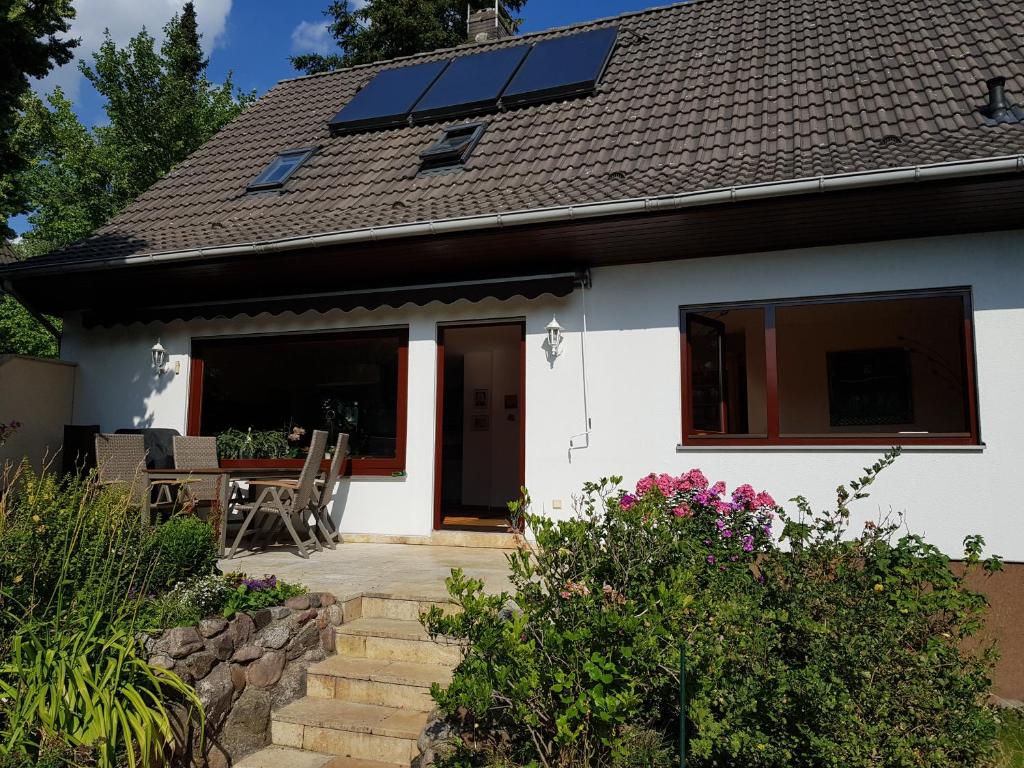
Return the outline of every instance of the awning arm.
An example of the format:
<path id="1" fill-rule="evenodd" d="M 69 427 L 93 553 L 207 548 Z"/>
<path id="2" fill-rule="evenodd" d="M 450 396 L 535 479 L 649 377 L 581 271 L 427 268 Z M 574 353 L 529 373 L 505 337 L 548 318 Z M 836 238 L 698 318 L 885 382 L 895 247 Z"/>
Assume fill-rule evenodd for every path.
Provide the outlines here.
<path id="1" fill-rule="evenodd" d="M 10 296 L 16 301 L 41 325 L 52 335 L 59 345 L 62 337 L 61 331 L 56 328 L 45 315 L 39 312 L 15 290 L 9 280 L 4 280 L 0 288 L 0 295 L 5 293 Z"/>

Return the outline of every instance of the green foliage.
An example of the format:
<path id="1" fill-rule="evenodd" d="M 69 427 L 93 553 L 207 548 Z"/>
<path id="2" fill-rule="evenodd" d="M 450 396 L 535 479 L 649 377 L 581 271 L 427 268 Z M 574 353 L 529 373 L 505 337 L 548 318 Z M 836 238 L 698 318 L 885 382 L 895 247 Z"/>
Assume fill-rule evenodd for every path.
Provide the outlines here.
<path id="1" fill-rule="evenodd" d="M 17 141 L 34 159 L 20 178 L 30 204 L 32 229 L 24 235 L 28 252 L 34 254 L 70 244 L 92 232 L 177 165 L 254 100 L 254 94 L 237 93 L 230 76 L 219 86 L 208 81 L 192 4 L 187 2 L 181 15 L 174 16 L 165 27 L 166 42 L 157 50 L 154 40 L 144 29 L 120 49 L 108 35 L 90 65 L 80 62 L 82 71 L 105 101 L 106 123 L 89 130 L 79 122 L 68 100 L 58 89 L 44 101 L 29 94 L 23 106 Z"/>
<path id="2" fill-rule="evenodd" d="M 148 609 L 147 617 L 153 626 L 161 628 L 192 625 L 204 618 L 220 614 L 229 619 L 239 612 L 256 610 L 283 604 L 288 598 L 307 593 L 307 588 L 299 584 L 288 583 L 271 575 L 260 578 L 251 578 L 238 573 L 223 575 L 217 574 L 186 579 L 176 584 L 174 588 L 165 594 L 158 596 Z"/>
<path id="3" fill-rule="evenodd" d="M 334 0 L 323 13 L 330 19 L 328 27 L 342 52 L 333 55 L 307 54 L 291 57 L 291 62 L 296 69 L 310 74 L 379 61 L 463 44 L 466 40 L 466 4 L 460 0 L 370 0 L 364 3 L 351 3 L 346 0 Z M 518 11 L 526 4 L 526 0 L 506 0 L 503 5 L 510 11 Z M 475 0 L 470 4 L 475 8 L 494 6 Z M 514 28 L 518 27 L 519 19 L 509 19 Z"/>
<path id="4" fill-rule="evenodd" d="M 216 533 L 210 524 L 192 515 L 176 515 L 157 527 L 149 543 L 150 560 L 153 564 L 150 582 L 151 589 L 160 590 L 173 586 L 178 582 L 197 576 L 207 576 L 213 572 L 218 556 L 218 543 Z"/>
<path id="5" fill-rule="evenodd" d="M 986 603 L 951 570 L 949 559 L 917 536 L 899 534 L 896 521 L 872 523 L 859 533 L 848 531 L 849 502 L 864 498 L 876 475 L 896 458 L 895 450 L 838 493 L 837 509 L 817 516 L 798 498 L 798 517 L 782 515 L 784 548 L 767 535 L 777 510 L 771 497 L 744 485 L 724 497 L 725 484 L 710 485 L 696 469 L 676 479 L 665 475 L 641 479 L 634 495 L 615 490 L 616 479 L 586 485 L 575 518 L 560 522 L 524 513 L 537 538 L 533 549 L 508 556 L 514 594 L 486 595 L 482 583 L 454 570 L 447 588 L 463 612 L 447 617 L 435 609 L 424 618 L 430 633 L 467 643 L 467 651 L 447 690 L 434 686 L 433 696 L 461 738 L 449 765 L 482 765 L 503 760 L 515 765 L 608 766 L 664 764 L 666 745 L 675 745 L 678 732 L 679 646 L 686 648 L 688 766 L 917 767 L 986 766 L 994 751 L 995 719 L 985 703 L 994 651 L 969 641 L 981 627 Z M 967 539 L 966 568 L 998 569 L 998 560 L 981 561 L 981 539 Z"/>
<path id="6" fill-rule="evenodd" d="M 0 590 L 5 590 L 10 604 L 17 607 L 17 616 L 40 618 L 63 616 L 66 623 L 76 617 L 85 623 L 97 612 L 114 617 L 128 596 L 145 592 L 149 563 L 141 557 L 148 548 L 148 532 L 141 528 L 138 512 L 121 486 L 98 486 L 92 477 L 81 479 L 69 475 L 59 480 L 53 473 L 36 474 L 25 465 L 0 479 L 0 542 Z M 0 638 L 4 637 L 4 616 L 12 616 L 12 609 L 0 614 Z"/>
<path id="7" fill-rule="evenodd" d="M 222 614 L 228 619 L 238 612 L 255 610 L 283 604 L 288 598 L 304 594 L 308 591 L 303 585 L 289 583 L 272 576 L 266 576 L 262 579 L 251 579 L 238 574 L 231 574 L 226 577 L 231 588 L 223 605 Z"/>
<path id="8" fill-rule="evenodd" d="M 172 590 L 163 595 L 158 596 L 151 607 L 152 611 L 148 616 L 153 626 L 159 628 L 194 625 L 204 618 L 221 613 L 231 591 L 231 586 L 221 574 L 191 577 L 177 583 Z"/>
<path id="9" fill-rule="evenodd" d="M 996 768 L 1024 768 L 1024 709 L 1019 708 L 1015 709 L 1005 709 L 999 713 L 999 757 Z"/>
<path id="10" fill-rule="evenodd" d="M 173 731 L 165 702 L 172 697 L 189 702 L 199 714 L 203 709 L 194 691 L 172 672 L 147 665 L 143 651 L 130 626 L 108 625 L 98 612 L 86 626 L 66 629 L 58 622 L 31 622 L 20 624 L 10 642 L 10 652 L 0 665 L 0 695 L 7 701 L 0 716 L 0 754 L 31 755 L 40 752 L 40 745 L 55 738 L 70 748 L 86 748 L 101 768 L 115 768 L 120 765 L 149 766 L 165 764 L 164 757 L 173 741 Z"/>
<path id="11" fill-rule="evenodd" d="M 38 476 L 26 466 L 3 478 L 0 500 L 0 647 L 0 765 L 161 765 L 172 736 L 167 716 L 167 701 L 188 703 L 202 718 L 202 708 L 193 691 L 172 673 L 149 667 L 138 639 L 139 612 L 146 598 L 150 531 L 144 528 L 125 488 L 98 486 L 94 477 L 58 479 L 48 472 Z"/>
<path id="12" fill-rule="evenodd" d="M 0 69 L 0 242 L 15 233 L 5 223 L 11 215 L 23 212 L 27 206 L 17 173 L 28 164 L 23 149 L 14 139 L 20 101 L 30 90 L 30 78 L 42 78 L 54 67 L 70 62 L 78 41 L 59 37 L 67 32 L 75 13 L 71 0 L 0 0 L 0 49 L 3 53 Z"/>
<path id="13" fill-rule="evenodd" d="M 217 435 L 217 446 L 218 456 L 222 459 L 251 459 L 280 458 L 292 456 L 294 452 L 284 432 L 277 430 L 255 431 L 250 428 L 245 432 L 237 429 L 229 429 Z"/>
<path id="14" fill-rule="evenodd" d="M 52 358 L 58 355 L 57 340 L 12 297 L 4 294 L 0 298 L 0 354 L 16 354 Z M 54 323 L 59 327 L 60 321 Z"/>

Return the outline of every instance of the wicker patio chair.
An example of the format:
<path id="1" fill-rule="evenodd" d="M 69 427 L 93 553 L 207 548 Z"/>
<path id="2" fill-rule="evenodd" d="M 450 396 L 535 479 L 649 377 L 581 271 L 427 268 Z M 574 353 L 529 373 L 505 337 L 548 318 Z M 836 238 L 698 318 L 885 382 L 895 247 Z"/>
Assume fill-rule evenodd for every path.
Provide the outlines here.
<path id="1" fill-rule="evenodd" d="M 309 518 L 316 513 L 317 503 L 314 493 L 314 483 L 326 449 L 327 431 L 315 430 L 313 434 L 304 466 L 297 480 L 275 479 L 249 481 L 250 492 L 259 492 L 253 503 L 235 505 L 235 509 L 246 515 L 226 557 L 232 557 L 257 516 L 267 517 L 283 523 L 296 545 L 301 557 L 308 559 L 307 545 L 321 552 L 323 548 L 316 534 L 316 528 L 309 525 Z M 296 530 L 296 523 L 305 528 L 309 535 L 308 539 L 302 540 Z M 257 531 L 261 528 L 266 532 L 273 529 L 257 525 Z"/>
<path id="2" fill-rule="evenodd" d="M 143 523 L 147 525 L 151 523 L 151 514 L 154 508 L 166 506 L 173 507 L 174 499 L 171 489 L 180 484 L 173 480 L 152 480 L 147 473 L 144 437 L 140 434 L 109 434 L 99 433 L 95 438 L 97 469 L 99 480 L 102 485 L 121 484 L 128 486 L 131 501 L 139 506 Z M 158 490 L 156 501 L 150 500 L 153 487 Z"/>
<path id="3" fill-rule="evenodd" d="M 317 497 L 316 509 L 314 513 L 317 526 L 323 535 L 327 546 L 334 550 L 336 540 L 340 540 L 339 533 L 331 518 L 327 508 L 331 499 L 346 456 L 349 438 L 349 434 L 339 434 L 337 442 L 333 452 L 329 470 L 325 478 L 318 477 L 315 482 Z"/>
<path id="4" fill-rule="evenodd" d="M 173 443 L 174 468 L 183 470 L 194 469 L 218 469 L 219 464 L 215 437 L 175 436 L 171 439 Z M 188 495 L 193 503 L 217 506 L 220 501 L 220 478 L 216 476 L 191 477 L 188 487 Z"/>

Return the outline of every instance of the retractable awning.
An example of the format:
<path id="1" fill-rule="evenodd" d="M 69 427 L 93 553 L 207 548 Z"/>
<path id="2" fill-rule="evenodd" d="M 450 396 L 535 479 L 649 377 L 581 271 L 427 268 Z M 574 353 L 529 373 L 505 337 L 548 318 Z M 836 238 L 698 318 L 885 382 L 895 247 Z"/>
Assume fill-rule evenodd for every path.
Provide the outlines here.
<path id="1" fill-rule="evenodd" d="M 502 300 L 517 297 L 533 299 L 546 294 L 561 297 L 568 295 L 577 287 L 589 285 L 589 274 L 585 272 L 563 272 L 549 274 L 351 290 L 188 303 L 161 304 L 128 308 L 115 306 L 87 311 L 82 315 L 85 326 L 108 326 L 133 322 L 168 322 L 176 320 L 207 319 L 245 315 L 252 317 L 262 314 L 278 315 L 285 312 L 292 312 L 373 309 L 381 307 L 400 307 L 406 304 L 425 305 L 435 301 L 448 304 L 461 300 L 478 301 L 489 298 Z"/>

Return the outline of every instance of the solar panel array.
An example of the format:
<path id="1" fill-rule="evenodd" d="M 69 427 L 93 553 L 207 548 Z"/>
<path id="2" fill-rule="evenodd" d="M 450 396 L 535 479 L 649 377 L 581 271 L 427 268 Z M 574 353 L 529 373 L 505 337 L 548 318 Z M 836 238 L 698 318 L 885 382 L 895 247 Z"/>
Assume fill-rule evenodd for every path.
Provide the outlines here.
<path id="1" fill-rule="evenodd" d="M 486 51 L 452 59 L 442 60 L 381 71 L 336 114 L 329 124 L 336 132 L 347 133 L 393 127 L 470 114 L 501 107 L 512 107 L 592 93 L 608 62 L 617 37 L 617 28 L 609 27 L 543 41 Z"/>

